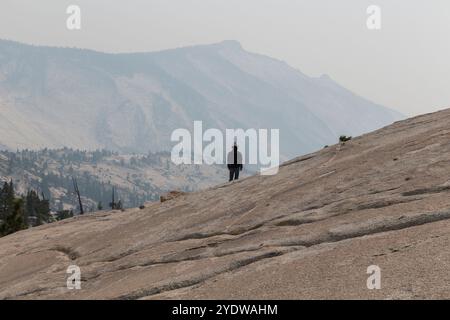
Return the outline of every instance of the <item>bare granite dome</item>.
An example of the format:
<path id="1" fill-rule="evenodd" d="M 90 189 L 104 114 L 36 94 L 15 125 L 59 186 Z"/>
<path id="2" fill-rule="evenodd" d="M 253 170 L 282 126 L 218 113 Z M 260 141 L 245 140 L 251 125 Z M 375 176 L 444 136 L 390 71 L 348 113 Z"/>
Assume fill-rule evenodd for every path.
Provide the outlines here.
<path id="1" fill-rule="evenodd" d="M 450 285 L 448 267 L 450 263 L 450 159 L 450 109 L 398 122 L 379 130 L 285 163 L 275 176 L 255 176 L 194 193 L 180 195 L 162 203 L 148 203 L 145 208 L 89 214 L 15 233 L 0 239 L 0 298 L 123 299 L 193 299 L 200 298 L 235 299 L 385 298 L 389 299 L 450 298 Z M 82 276 L 82 290 L 66 289 L 67 268 L 71 265 L 80 266 Z M 367 290 L 367 267 L 375 265 L 381 269 L 381 290 Z"/>

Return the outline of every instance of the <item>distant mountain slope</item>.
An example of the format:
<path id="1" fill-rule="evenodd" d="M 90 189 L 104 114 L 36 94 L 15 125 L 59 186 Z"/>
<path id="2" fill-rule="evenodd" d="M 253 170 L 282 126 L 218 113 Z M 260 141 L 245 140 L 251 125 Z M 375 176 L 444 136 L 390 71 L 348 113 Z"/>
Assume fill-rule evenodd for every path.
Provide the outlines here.
<path id="1" fill-rule="evenodd" d="M 288 157 L 312 151 L 335 142 L 339 134 L 356 135 L 376 129 L 401 118 L 400 114 L 356 96 L 327 77 L 311 78 L 275 59 L 247 52 L 236 41 L 226 41 L 217 44 L 182 48 L 151 53 L 109 54 L 77 49 L 30 46 L 8 41 L 0 41 L 0 144 L 14 150 L 18 148 L 69 147 L 84 149 L 106 148 L 126 152 L 139 152 L 167 150 L 171 147 L 170 134 L 175 128 L 191 128 L 194 120 L 203 120 L 205 128 L 280 128 L 281 153 Z"/>
<path id="2" fill-rule="evenodd" d="M 17 195 L 24 195 L 30 190 L 35 190 L 50 200 L 50 206 L 53 212 L 73 209 L 76 215 L 79 211 L 78 204 L 74 191 L 72 178 L 76 178 L 80 191 L 85 211 L 95 211 L 100 201 L 106 210 L 112 198 L 112 188 L 115 187 L 116 201 L 120 200 L 125 208 L 137 207 L 148 201 L 159 200 L 160 195 L 170 190 L 193 191 L 208 187 L 227 180 L 227 171 L 225 167 L 202 165 L 182 165 L 178 166 L 172 163 L 168 152 L 162 152 L 143 155 L 119 155 L 105 150 L 90 152 L 66 149 L 46 150 L 12 152 L 0 151 L 0 185 L 13 180 Z"/>
<path id="3" fill-rule="evenodd" d="M 203 191 L 182 195 L 167 202 L 149 204 L 144 210 L 134 209 L 94 213 L 18 232 L 0 239 L 0 299 L 222 299 L 417 299 L 450 298 L 449 266 L 450 262 L 450 109 L 399 122 L 377 131 L 296 159 L 284 164 L 276 176 L 254 176 L 232 183 L 223 184 Z M 81 270 L 81 290 L 67 290 L 67 267 L 76 264 Z M 381 268 L 381 290 L 367 289 L 368 267 L 373 265 Z"/>

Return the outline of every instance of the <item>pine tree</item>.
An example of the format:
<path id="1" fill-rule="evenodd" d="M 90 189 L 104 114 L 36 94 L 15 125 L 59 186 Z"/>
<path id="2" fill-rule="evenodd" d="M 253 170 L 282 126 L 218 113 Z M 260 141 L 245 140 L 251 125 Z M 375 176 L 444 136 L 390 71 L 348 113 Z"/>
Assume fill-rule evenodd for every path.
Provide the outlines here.
<path id="1" fill-rule="evenodd" d="M 62 220 L 73 217 L 73 211 L 71 210 L 60 210 L 62 211 L 58 211 L 56 215 L 56 220 Z"/>
<path id="2" fill-rule="evenodd" d="M 25 200 L 25 215 L 28 225 L 35 226 L 42 225 L 43 223 L 47 223 L 51 221 L 51 217 L 50 213 L 49 202 L 43 195 L 41 200 L 38 195 L 33 189 L 27 193 Z"/>
<path id="3" fill-rule="evenodd" d="M 6 181 L 3 186 L 3 187 L 0 191 L 0 220 L 4 220 L 12 213 L 15 197 L 13 183 L 12 181 L 8 184 Z"/>
<path id="4" fill-rule="evenodd" d="M 24 208 L 23 203 L 23 199 L 15 199 L 13 203 L 13 209 L 11 213 L 6 217 L 4 221 L 0 227 L 0 235 L 5 236 L 10 234 L 27 228 L 25 221 Z"/>
<path id="5" fill-rule="evenodd" d="M 50 207 L 49 200 L 45 199 L 44 195 L 42 193 L 42 199 L 39 199 L 37 210 L 38 216 L 38 225 L 45 223 L 48 223 L 52 221 L 52 217 L 50 213 Z"/>

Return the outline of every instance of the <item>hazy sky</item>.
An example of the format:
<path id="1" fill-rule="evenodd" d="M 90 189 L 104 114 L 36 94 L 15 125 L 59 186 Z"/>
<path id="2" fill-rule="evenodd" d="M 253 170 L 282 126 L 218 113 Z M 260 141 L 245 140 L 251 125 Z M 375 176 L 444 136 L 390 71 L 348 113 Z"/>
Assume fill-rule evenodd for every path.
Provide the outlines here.
<path id="1" fill-rule="evenodd" d="M 0 0 L 0 38 L 35 44 L 39 44 L 88 48 L 109 52 L 153 51 L 183 46 L 217 42 L 227 39 L 238 40 L 246 50 L 264 54 L 284 61 L 312 77 L 325 73 L 347 88 L 375 102 L 394 108 L 408 115 L 430 112 L 450 106 L 450 0 L 304 0 L 110 0 Z M 81 30 L 69 31 L 66 27 L 67 7 L 73 4 L 81 7 Z M 381 30 L 369 30 L 366 25 L 368 6 L 373 4 L 381 7 Z"/>

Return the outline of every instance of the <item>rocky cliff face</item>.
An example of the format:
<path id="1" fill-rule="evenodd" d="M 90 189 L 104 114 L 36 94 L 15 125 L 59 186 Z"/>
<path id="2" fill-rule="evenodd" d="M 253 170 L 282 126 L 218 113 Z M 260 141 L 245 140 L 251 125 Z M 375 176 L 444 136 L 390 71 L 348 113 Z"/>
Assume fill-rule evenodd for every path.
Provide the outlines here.
<path id="1" fill-rule="evenodd" d="M 112 211 L 86 215 L 16 233 L 0 239 L 0 298 L 126 299 L 197 298 L 391 298 L 395 299 L 434 298 L 450 298 L 449 276 L 450 246 L 450 109 L 400 122 L 369 134 L 358 137 L 342 145 L 334 145 L 284 164 L 276 176 L 256 176 L 193 193 L 181 195 L 163 203 L 148 204 L 145 209 L 130 209 L 123 212 Z M 66 289 L 67 269 L 69 265 L 79 265 L 82 276 L 81 290 Z M 367 267 L 374 264 L 381 268 L 381 290 L 367 290 Z"/>
<path id="2" fill-rule="evenodd" d="M 192 128 L 194 120 L 202 120 L 205 128 L 244 128 L 280 128 L 281 154 L 287 157 L 297 156 L 335 142 L 339 134 L 356 135 L 379 128 L 401 118 L 400 114 L 359 97 L 340 86 L 328 77 L 311 78 L 280 61 L 245 51 L 236 41 L 226 41 L 218 44 L 190 47 L 153 53 L 109 54 L 77 49 L 28 46 L 8 41 L 0 41 L 0 145 L 12 150 L 71 147 L 77 149 L 106 149 L 124 152 L 166 151 L 171 149 L 170 134 L 177 128 Z"/>

